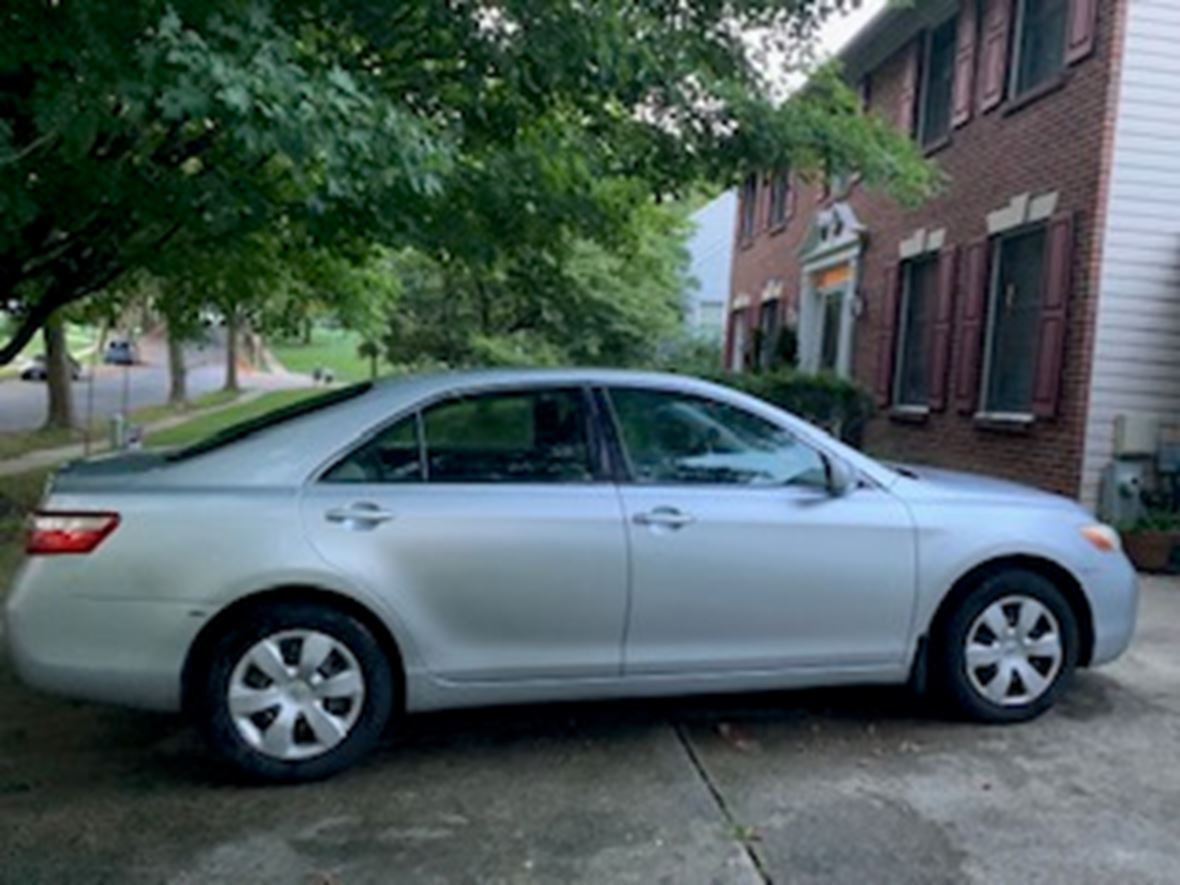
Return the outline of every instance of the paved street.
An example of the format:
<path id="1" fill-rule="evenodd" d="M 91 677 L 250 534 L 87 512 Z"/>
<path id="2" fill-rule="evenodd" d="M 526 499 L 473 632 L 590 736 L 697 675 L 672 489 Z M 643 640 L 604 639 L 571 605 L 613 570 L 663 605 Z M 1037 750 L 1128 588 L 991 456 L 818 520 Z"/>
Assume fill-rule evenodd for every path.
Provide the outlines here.
<path id="1" fill-rule="evenodd" d="M 94 369 L 93 398 L 93 415 L 102 421 L 124 408 L 125 377 L 127 400 L 130 410 L 160 404 L 167 400 L 169 382 L 166 351 L 161 339 L 148 337 L 140 343 L 141 364 L 128 368 L 100 365 Z M 0 382 L 0 433 L 35 429 L 45 421 L 46 393 L 44 382 L 26 382 L 14 379 Z M 186 354 L 189 396 L 193 397 L 222 388 L 225 377 L 225 353 L 223 343 L 213 336 L 205 344 L 188 348 Z M 306 383 L 300 376 L 240 371 L 240 383 L 245 388 L 277 388 Z M 87 360 L 83 378 L 73 384 L 76 418 L 80 423 L 87 416 L 91 368 Z"/>
<path id="2" fill-rule="evenodd" d="M 176 719 L 60 701 L 32 694 L 17 685 L 5 665 L 0 682 L 0 882 L 507 882 L 1163 882 L 1176 880 L 1180 808 L 1180 581 L 1147 580 L 1139 632 L 1131 653 L 1111 668 L 1081 674 L 1059 708 L 1035 723 L 1014 727 L 983 727 L 942 721 L 894 690 L 787 693 L 751 697 L 473 711 L 416 717 L 370 762 L 330 782 L 295 788 L 241 788 L 225 782 L 210 765 L 190 730 Z"/>

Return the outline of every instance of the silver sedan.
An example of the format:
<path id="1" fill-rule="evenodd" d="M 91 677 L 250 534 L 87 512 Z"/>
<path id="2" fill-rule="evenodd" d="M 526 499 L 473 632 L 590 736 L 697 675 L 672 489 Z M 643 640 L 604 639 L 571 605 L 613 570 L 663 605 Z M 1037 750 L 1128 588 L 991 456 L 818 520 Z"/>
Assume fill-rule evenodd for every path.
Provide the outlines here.
<path id="1" fill-rule="evenodd" d="M 7 633 L 19 672 L 31 685 L 81 698 L 191 713 L 218 755 L 255 778 L 298 781 L 337 772 L 373 747 L 396 712 L 499 703 L 869 683 L 927 684 L 958 711 L 977 720 L 1009 722 L 1033 718 L 1055 702 L 1075 667 L 1105 664 L 1126 649 L 1135 624 L 1138 583 L 1115 534 L 1070 500 L 991 479 L 880 464 L 769 404 L 715 385 L 678 376 L 608 371 L 501 371 L 409 377 L 334 391 L 177 451 L 121 455 L 73 464 L 57 474 L 30 529 L 26 561 L 7 600 Z"/>

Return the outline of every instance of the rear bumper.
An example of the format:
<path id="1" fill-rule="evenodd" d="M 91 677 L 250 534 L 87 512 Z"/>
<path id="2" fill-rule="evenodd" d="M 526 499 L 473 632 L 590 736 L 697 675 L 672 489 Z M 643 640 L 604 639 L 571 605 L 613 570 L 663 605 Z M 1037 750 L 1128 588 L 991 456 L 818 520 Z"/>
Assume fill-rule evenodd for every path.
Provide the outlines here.
<path id="1" fill-rule="evenodd" d="M 1094 632 L 1094 645 L 1090 665 L 1097 666 L 1110 662 L 1122 654 L 1130 644 L 1137 622 L 1139 591 L 1138 576 L 1128 559 L 1124 555 L 1110 556 L 1104 567 L 1085 576 L 1085 590 L 1092 609 Z"/>
<path id="2" fill-rule="evenodd" d="M 6 603 L 4 637 L 20 678 L 34 688 L 71 697 L 162 711 L 179 711 L 181 702 L 181 675 L 185 654 L 204 620 L 186 604 L 158 600 L 95 598 L 71 587 L 36 580 L 38 562 L 27 564 L 18 575 Z"/>

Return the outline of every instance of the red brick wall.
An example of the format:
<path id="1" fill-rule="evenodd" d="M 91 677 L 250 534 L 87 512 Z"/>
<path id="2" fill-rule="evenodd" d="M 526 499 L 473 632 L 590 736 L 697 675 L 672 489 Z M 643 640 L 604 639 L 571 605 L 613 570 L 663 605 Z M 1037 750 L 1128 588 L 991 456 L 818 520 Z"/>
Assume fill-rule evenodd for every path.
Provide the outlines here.
<path id="1" fill-rule="evenodd" d="M 1096 296 L 1099 198 L 1105 166 L 1104 140 L 1110 108 L 1116 15 L 1125 0 L 1100 3 L 1094 54 L 1069 70 L 1063 87 L 1008 113 L 1003 107 L 980 116 L 976 101 L 971 121 L 953 131 L 950 144 L 930 156 L 950 180 L 943 192 L 918 209 L 905 210 L 885 196 L 857 185 L 847 199 L 870 234 L 863 258 L 860 291 L 866 307 L 855 328 L 854 377 L 872 389 L 877 365 L 877 346 L 885 265 L 898 260 L 898 243 L 918 228 L 946 229 L 946 244 L 962 247 L 987 235 L 986 216 L 1020 193 L 1059 192 L 1058 211 L 1075 211 L 1076 239 L 1061 399 L 1056 419 L 1039 419 L 1026 431 L 988 430 L 954 409 L 953 396 L 945 411 L 931 414 L 923 424 L 904 423 L 885 414 L 872 421 L 865 447 L 882 456 L 1000 475 L 1075 496 L 1080 483 Z M 814 186 L 797 193 L 796 210 L 785 231 L 765 231 L 765 206 L 759 206 L 759 233 L 751 244 L 736 244 L 730 296 L 747 293 L 755 306 L 767 278 L 782 277 L 787 298 L 798 299 L 800 284 L 798 249 L 817 206 Z M 905 54 L 903 49 L 871 74 L 871 109 L 891 118 L 897 105 Z M 951 359 L 951 384 L 958 359 L 954 344 Z"/>

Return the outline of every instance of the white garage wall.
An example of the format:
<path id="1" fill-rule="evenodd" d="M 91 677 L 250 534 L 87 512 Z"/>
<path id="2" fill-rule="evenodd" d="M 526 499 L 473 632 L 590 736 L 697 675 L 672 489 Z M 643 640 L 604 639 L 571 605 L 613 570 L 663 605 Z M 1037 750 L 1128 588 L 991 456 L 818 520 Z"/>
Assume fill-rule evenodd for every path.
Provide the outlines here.
<path id="1" fill-rule="evenodd" d="M 1180 51 L 1180 3 L 1175 0 L 1128 0 L 1129 6 L 1099 290 L 1096 336 L 1082 482 L 1082 501 L 1092 506 L 1096 503 L 1100 473 L 1113 455 L 1115 418 L 1120 414 L 1149 414 L 1170 422 L 1180 416 Z"/>

